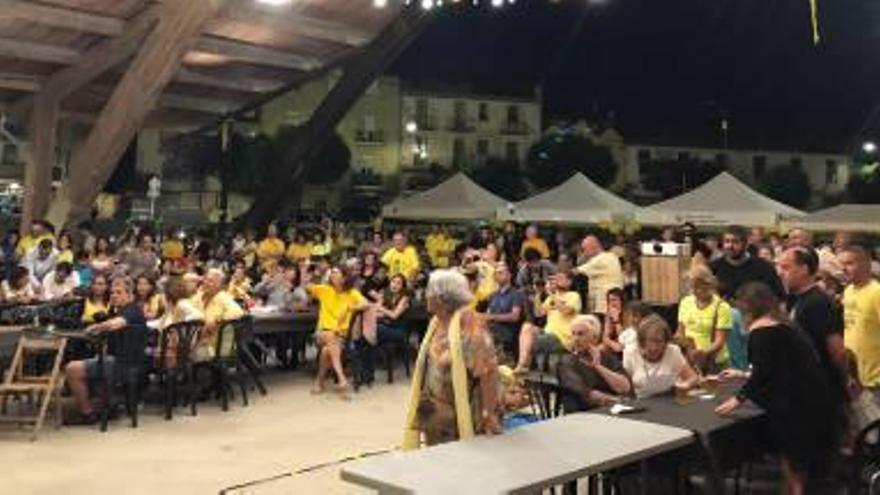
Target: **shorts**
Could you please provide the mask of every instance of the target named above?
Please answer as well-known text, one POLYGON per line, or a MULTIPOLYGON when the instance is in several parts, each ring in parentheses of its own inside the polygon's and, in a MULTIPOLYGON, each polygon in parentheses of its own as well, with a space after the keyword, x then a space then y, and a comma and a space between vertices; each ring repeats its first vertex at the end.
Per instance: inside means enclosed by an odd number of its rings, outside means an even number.
MULTIPOLYGON (((87 381, 91 384, 98 384, 101 380, 101 366, 97 357, 95 357, 84 360, 87 381)), ((115 358, 112 356, 105 356, 103 365, 104 371, 104 377, 112 377, 115 364, 115 358)))
POLYGON ((556 335, 548 332, 546 330, 542 330, 542 332, 537 335, 534 341, 533 348, 533 354, 557 354, 566 352, 567 350, 556 335))

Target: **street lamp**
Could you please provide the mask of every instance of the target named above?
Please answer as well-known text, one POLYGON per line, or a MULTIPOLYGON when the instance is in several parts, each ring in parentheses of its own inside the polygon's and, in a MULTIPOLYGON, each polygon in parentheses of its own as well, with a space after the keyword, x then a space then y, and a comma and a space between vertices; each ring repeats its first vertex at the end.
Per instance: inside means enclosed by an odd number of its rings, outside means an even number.
POLYGON ((406 132, 410 134, 414 134, 418 131, 418 127, 415 121, 410 121, 406 123, 405 128, 406 132))
POLYGON ((862 149, 865 153, 872 154, 876 152, 877 150, 877 146, 874 142, 868 141, 863 144, 862 149))

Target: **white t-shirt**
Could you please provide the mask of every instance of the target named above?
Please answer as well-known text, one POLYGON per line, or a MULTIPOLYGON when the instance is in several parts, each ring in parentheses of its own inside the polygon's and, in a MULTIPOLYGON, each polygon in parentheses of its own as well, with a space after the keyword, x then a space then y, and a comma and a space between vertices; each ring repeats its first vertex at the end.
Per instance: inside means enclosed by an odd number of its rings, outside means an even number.
POLYGON ((678 346, 669 343, 660 361, 653 363, 648 362, 643 358, 638 345, 628 347, 624 350, 623 359, 624 368, 630 376, 636 396, 642 398, 666 392, 673 388, 686 362, 678 346))
POLYGON ((633 346, 637 347, 638 343, 638 339, 637 332, 635 328, 629 327, 619 333, 618 338, 618 343, 622 345, 624 350, 633 346))

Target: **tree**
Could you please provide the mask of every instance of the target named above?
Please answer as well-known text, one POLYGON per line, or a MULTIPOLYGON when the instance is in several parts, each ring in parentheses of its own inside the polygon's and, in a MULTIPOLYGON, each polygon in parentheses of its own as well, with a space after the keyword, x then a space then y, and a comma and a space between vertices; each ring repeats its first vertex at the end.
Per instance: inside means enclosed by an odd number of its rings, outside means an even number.
POLYGON ((801 167, 795 164, 788 164, 771 168, 764 177, 760 188, 762 192, 771 198, 798 209, 806 207, 809 202, 812 191, 808 177, 801 167))
MULTIPOLYGON (((306 165, 308 172, 305 177, 306 181, 313 184, 326 185, 336 182, 349 170, 351 161, 351 151, 339 135, 334 131, 330 136, 321 146, 315 155, 306 165)), ((273 161, 278 162, 290 151, 290 147, 295 141, 295 137, 300 132, 299 128, 291 126, 284 126, 279 128, 275 138, 276 148, 275 156, 273 161)))
POLYGON ((850 201, 854 203, 867 204, 880 204, 880 164, 874 163, 865 165, 854 171, 847 186, 847 191, 850 201))
POLYGON ((530 148, 527 159, 526 174, 534 185, 540 188, 548 188, 559 184, 576 172, 581 172, 601 187, 607 187, 615 180, 619 168, 607 147, 595 143, 588 137, 563 130, 557 130, 548 133, 537 143, 530 148))
POLYGON ((472 180, 492 193, 510 201, 518 201, 523 199, 529 194, 529 188, 517 164, 509 162, 497 157, 489 157, 483 165, 478 167, 470 174, 472 180))
POLYGON ((641 165, 642 177, 642 184, 645 189, 659 193, 665 198, 676 196, 704 184, 725 170, 724 166, 716 161, 703 161, 696 158, 685 158, 681 157, 674 159, 656 159, 641 165))

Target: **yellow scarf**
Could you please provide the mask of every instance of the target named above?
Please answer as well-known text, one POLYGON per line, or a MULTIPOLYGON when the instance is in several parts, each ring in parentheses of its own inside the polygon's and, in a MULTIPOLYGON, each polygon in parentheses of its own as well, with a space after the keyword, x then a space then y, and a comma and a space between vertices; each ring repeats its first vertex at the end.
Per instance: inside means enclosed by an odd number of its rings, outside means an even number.
MULTIPOLYGON (((450 321, 448 330, 453 390, 459 438, 462 440, 474 437, 474 428, 468 391, 468 383, 461 342, 461 314, 463 310, 458 310, 453 315, 450 321)), ((421 444, 417 420, 417 411, 421 396, 428 353, 431 342, 439 323, 436 315, 431 321, 420 348, 414 370, 402 445, 403 450, 414 450, 419 448, 421 444)))

